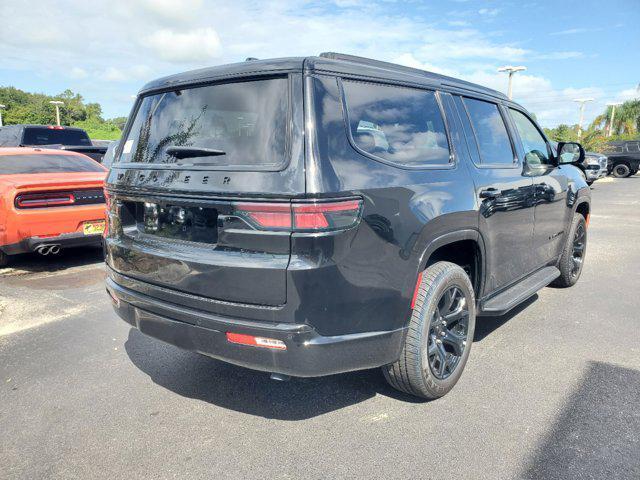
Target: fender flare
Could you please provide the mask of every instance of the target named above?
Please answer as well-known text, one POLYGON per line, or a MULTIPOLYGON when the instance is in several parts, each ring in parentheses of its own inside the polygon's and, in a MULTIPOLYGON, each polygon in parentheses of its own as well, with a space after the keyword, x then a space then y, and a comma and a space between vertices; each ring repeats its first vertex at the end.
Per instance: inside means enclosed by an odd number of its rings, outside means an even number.
POLYGON ((484 240, 480 232, 472 228, 464 229, 446 233, 433 239, 427 246, 420 257, 416 277, 419 273, 424 271, 430 258, 435 251, 442 247, 459 241, 470 240, 474 241, 478 246, 480 255, 478 295, 479 297, 484 291, 486 272, 486 248, 484 240))

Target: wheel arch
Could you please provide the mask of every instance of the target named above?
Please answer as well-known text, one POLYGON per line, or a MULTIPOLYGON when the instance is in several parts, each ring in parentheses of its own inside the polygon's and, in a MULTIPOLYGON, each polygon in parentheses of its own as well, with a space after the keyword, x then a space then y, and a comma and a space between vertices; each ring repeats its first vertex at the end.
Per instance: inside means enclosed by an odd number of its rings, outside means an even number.
POLYGON ((447 233, 432 240, 424 250, 420 260, 418 274, 422 272, 430 265, 438 261, 449 261, 465 267, 464 262, 470 260, 474 263, 470 267, 470 271, 466 271, 470 275, 472 284, 477 298, 481 296, 484 288, 486 269, 486 254, 485 243, 480 232, 474 229, 465 229, 447 233))
POLYGON ((579 213, 580 214, 588 221, 588 220, 590 213, 590 204, 586 199, 578 202, 574 211, 575 213, 579 213))

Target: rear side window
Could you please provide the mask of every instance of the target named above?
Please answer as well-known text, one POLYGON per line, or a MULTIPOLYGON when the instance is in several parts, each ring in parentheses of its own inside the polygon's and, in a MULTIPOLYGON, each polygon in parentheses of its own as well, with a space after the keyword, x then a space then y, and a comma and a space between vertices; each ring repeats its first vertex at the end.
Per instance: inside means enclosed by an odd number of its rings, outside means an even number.
POLYGON ((505 166, 512 166, 514 163, 514 155, 507 130, 504 121, 496 104, 474 99, 464 98, 464 103, 473 128, 478 145, 482 164, 505 166))
POLYGON ((59 144, 69 146, 91 146, 92 144, 86 132, 79 130, 74 130, 43 127, 25 127, 21 144, 24 145, 48 145, 59 144))
POLYGON ((366 153, 384 160, 408 166, 433 165, 446 165, 450 163, 449 147, 442 115, 434 92, 410 88, 374 84, 344 80, 343 84, 351 134, 357 147, 366 153))
POLYGON ((640 152, 640 144, 636 143, 627 143, 626 148, 627 152, 631 153, 635 153, 640 152))
POLYGON ((158 164, 172 164, 176 167, 205 166, 212 168, 221 167, 242 167, 246 169, 276 167, 284 164, 288 127, 289 96, 287 77, 231 83, 188 88, 147 96, 142 99, 128 136, 124 141, 119 163, 158 164), (172 147, 179 147, 180 153, 176 154, 172 147))
POLYGON ((93 160, 74 155, 54 154, 24 154, 22 155, 0 155, 0 175, 19 174, 52 173, 83 172, 104 172, 105 170, 93 160))

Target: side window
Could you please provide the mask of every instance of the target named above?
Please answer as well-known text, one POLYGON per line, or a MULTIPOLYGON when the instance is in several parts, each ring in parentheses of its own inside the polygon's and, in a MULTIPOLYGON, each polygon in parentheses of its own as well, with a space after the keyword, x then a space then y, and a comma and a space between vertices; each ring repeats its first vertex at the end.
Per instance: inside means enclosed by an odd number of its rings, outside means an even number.
POLYGON ((343 81, 343 85, 349 120, 349 127, 356 146, 368 154, 392 162, 409 166, 432 165, 447 165, 450 161, 449 147, 442 115, 434 92, 410 88, 391 86, 353 81, 343 81))
POLYGON ((627 143, 626 148, 628 153, 635 153, 640 152, 640 144, 631 142, 632 143, 627 143))
POLYGON ((524 149, 525 161, 529 166, 533 167, 543 165, 552 165, 551 156, 546 141, 539 131, 530 119, 520 111, 509 108, 510 112, 524 149))
POLYGON ((474 130, 480 154, 482 164, 486 164, 502 166, 513 166, 514 162, 514 156, 509 137, 504 121, 496 104, 484 101, 468 98, 464 98, 464 103, 474 130))

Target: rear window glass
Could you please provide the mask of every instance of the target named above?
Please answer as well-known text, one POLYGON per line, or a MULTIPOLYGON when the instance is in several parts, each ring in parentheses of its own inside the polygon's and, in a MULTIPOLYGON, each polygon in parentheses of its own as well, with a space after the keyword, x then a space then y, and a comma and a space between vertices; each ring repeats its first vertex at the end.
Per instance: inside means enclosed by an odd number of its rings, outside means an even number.
POLYGON ((464 103, 468 112, 470 120, 473 126, 479 149, 482 163, 486 164, 510 166, 514 165, 514 155, 505 124, 496 104, 474 99, 464 98, 464 103))
POLYGON ((93 160, 73 155, 53 154, 24 154, 22 155, 0 155, 0 175, 17 174, 52 173, 79 172, 104 172, 103 168, 93 160))
POLYGON ((255 168, 275 167, 284 164, 287 135, 288 111, 289 106, 287 77, 262 80, 221 84, 178 90, 147 96, 142 99, 128 136, 124 141, 119 163, 173 164, 180 166, 234 167, 255 168), (171 147, 181 147, 181 153, 177 156, 171 153, 171 147), (207 149, 217 151, 216 155, 207 155, 207 149))
POLYGON ((22 145, 49 145, 58 144, 70 146, 91 146, 92 144, 86 132, 80 130, 58 129, 43 127, 28 127, 24 129, 22 141, 22 145))
POLYGON ((355 143, 364 152, 383 159, 405 165, 441 165, 450 163, 449 147, 442 115, 434 92, 417 89, 351 81, 344 81, 343 85, 349 114, 350 129, 355 143))

